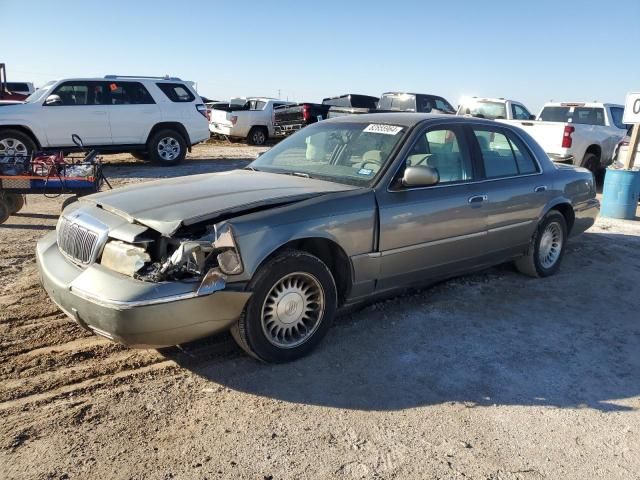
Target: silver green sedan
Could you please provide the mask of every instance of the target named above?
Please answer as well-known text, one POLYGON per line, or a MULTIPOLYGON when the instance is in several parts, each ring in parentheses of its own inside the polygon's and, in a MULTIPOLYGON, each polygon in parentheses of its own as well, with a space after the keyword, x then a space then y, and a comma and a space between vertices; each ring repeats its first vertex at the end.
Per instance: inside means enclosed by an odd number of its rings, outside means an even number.
POLYGON ((61 309, 83 327, 118 342, 139 346, 163 346, 179 344, 229 329, 241 347, 254 357, 267 362, 291 361, 310 352, 325 334, 339 308, 411 286, 418 286, 511 260, 522 273, 542 278, 558 271, 568 238, 592 226, 599 209, 592 173, 582 168, 553 164, 530 136, 516 127, 481 119, 409 113, 381 113, 337 118, 311 125, 273 147, 244 169, 156 181, 87 196, 64 211, 55 230, 37 244, 37 259, 44 288, 61 309))

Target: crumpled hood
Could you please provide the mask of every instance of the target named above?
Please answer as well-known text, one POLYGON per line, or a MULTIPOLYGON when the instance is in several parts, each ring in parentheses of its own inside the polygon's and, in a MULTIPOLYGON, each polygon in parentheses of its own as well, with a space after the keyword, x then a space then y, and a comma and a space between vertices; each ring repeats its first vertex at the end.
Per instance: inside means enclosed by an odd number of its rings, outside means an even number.
POLYGON ((106 210, 147 226, 165 235, 170 235, 182 225, 187 225, 211 219, 225 213, 236 213, 266 205, 305 199, 319 194, 349 190, 357 187, 290 175, 277 174, 247 170, 231 171, 180 177, 133 185, 84 197, 79 201, 94 204, 106 210))

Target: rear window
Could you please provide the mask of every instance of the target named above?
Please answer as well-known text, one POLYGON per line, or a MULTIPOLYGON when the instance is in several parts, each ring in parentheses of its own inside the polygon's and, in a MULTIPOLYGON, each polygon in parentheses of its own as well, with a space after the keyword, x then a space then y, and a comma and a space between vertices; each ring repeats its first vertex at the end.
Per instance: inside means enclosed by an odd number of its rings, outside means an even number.
POLYGON ((382 110, 405 111, 416 112, 416 99, 415 95, 403 94, 387 94, 389 95, 384 95, 380 98, 378 109, 382 110))
POLYGON ((265 101, 255 100, 251 100, 249 103, 249 110, 262 110, 266 107, 266 103, 265 101))
POLYGON ((9 91, 20 92, 29 92, 29 86, 27 83, 13 82, 8 82, 7 81, 6 86, 9 91))
POLYGON ((604 111, 602 108, 592 107, 585 107, 555 106, 553 107, 544 107, 540 115, 540 120, 544 121, 561 122, 571 122, 575 124, 604 125, 604 111))
POLYGON ((176 83, 157 83, 156 85, 160 88, 167 97, 173 102, 191 102, 195 100, 194 96, 191 92, 185 85, 176 83))

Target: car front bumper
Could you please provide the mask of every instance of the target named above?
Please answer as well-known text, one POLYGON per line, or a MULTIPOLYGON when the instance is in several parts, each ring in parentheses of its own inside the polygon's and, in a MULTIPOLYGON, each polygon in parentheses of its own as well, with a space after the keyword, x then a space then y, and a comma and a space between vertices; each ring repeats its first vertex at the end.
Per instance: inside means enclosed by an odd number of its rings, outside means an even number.
POLYGON ((213 293, 198 294, 198 283, 171 282, 155 283, 143 282, 109 270, 98 264, 92 265, 85 269, 77 267, 62 255, 57 246, 55 232, 51 232, 38 242, 36 255, 42 286, 62 311, 86 329, 117 342, 133 346, 146 347, 157 347, 174 345, 194 340, 228 329, 240 315, 251 293, 221 282, 213 293))

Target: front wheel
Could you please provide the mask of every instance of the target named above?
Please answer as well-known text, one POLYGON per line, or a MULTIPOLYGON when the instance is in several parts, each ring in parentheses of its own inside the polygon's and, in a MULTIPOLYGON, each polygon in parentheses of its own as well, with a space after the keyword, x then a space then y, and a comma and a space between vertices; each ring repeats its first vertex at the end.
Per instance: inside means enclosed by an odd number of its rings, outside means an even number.
POLYGON ((158 165, 165 166, 171 166, 179 163, 185 158, 187 146, 185 141, 179 133, 173 130, 167 129, 156 132, 150 140, 148 146, 149 155, 152 161, 158 165))
POLYGON ((10 212, 10 214, 14 214, 20 211, 23 207, 25 203, 25 199, 24 195, 20 194, 6 194, 5 199, 7 204, 10 212))
POLYGON ((4 223, 4 222, 10 217, 11 213, 9 205, 7 201, 4 197, 0 196, 0 224, 4 223))
POLYGON ((337 306, 337 295, 335 282, 330 270, 320 259, 306 252, 290 250, 280 254, 261 267, 248 287, 254 292, 240 318, 232 327, 231 332, 235 340, 247 353, 264 362, 277 363, 292 361, 310 353, 326 333, 333 320, 337 306))
POLYGON ((561 213, 555 210, 551 210, 543 219, 536 230, 532 239, 530 246, 526 255, 516 260, 515 265, 520 272, 526 275, 534 277, 546 277, 554 274, 559 269, 564 252, 567 236, 567 227, 565 218, 561 213))

